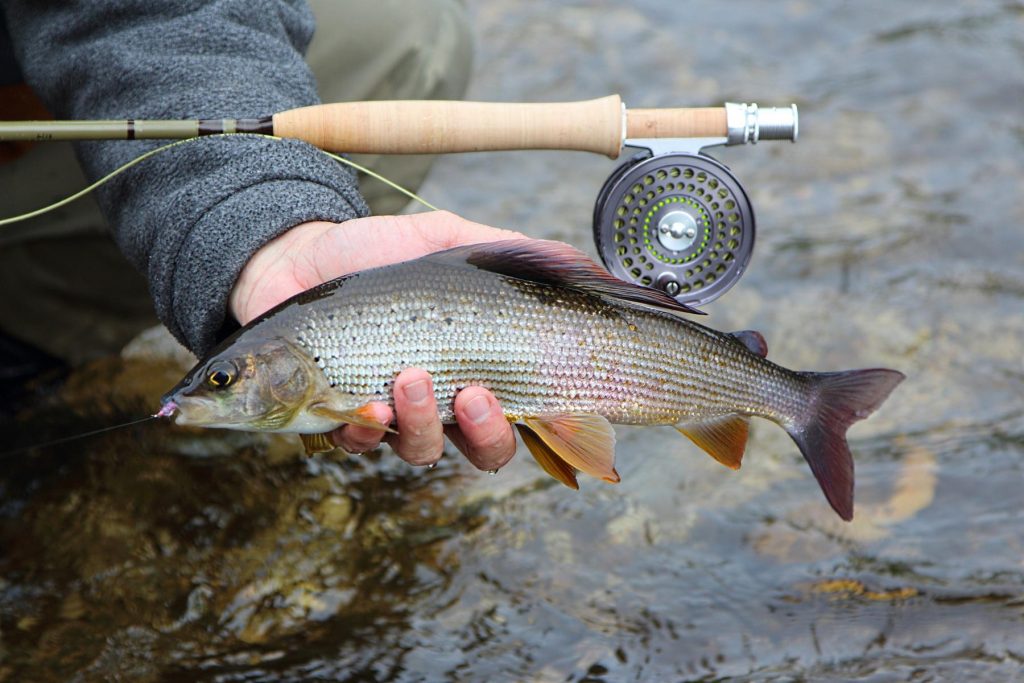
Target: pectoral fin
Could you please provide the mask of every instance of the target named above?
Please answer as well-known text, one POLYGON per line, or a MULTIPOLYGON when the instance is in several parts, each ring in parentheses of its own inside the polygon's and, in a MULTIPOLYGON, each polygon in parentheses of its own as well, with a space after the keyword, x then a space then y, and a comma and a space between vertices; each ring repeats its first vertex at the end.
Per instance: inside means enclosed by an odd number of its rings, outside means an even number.
POLYGON ((307 410, 312 415, 329 419, 346 424, 350 424, 391 433, 397 433, 396 431, 376 420, 372 407, 368 404, 352 410, 338 410, 325 401, 311 405, 307 410))
POLYGON ((576 477, 576 470, 553 451, 528 427, 518 423, 516 426, 523 441, 538 463, 546 473, 571 488, 578 490, 579 486, 576 477))
POLYGON ((620 478, 614 467, 614 452, 615 438, 614 431, 607 419, 597 414, 584 414, 582 415, 564 415, 552 417, 526 417, 523 421, 550 450, 569 465, 578 470, 612 483, 620 482, 620 478))
POLYGON ((330 440, 328 434, 324 433, 318 434, 301 434, 299 435, 305 448, 306 454, 311 455, 318 453, 327 452, 337 448, 330 440))
POLYGON ((702 449, 722 464, 732 469, 739 469, 745 449, 748 436, 749 424, 748 418, 738 415, 729 415, 721 417, 689 424, 680 425, 675 428, 686 436, 702 449))

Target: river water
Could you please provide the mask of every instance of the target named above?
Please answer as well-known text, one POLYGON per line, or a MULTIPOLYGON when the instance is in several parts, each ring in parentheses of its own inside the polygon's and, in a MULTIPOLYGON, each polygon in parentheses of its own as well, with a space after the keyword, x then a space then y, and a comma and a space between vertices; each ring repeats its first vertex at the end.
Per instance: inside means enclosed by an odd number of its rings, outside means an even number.
MULTIPOLYGON (((479 47, 471 98, 542 101, 584 99, 619 92, 630 107, 707 106, 729 100, 800 106, 801 140, 713 151, 745 183, 758 215, 757 249, 743 281, 707 309, 713 327, 762 330, 775 362, 805 370, 887 365, 909 376, 877 414, 850 430, 857 466, 857 519, 846 525, 833 516, 791 440, 774 424, 756 420, 742 471, 727 471, 671 429, 618 428, 619 486, 586 479, 577 493, 549 481, 525 452, 494 477, 478 472, 453 455, 432 471, 407 467, 391 454, 302 458, 292 439, 174 429, 152 423, 2 461, 0 477, 0 681, 636 681, 741 680, 1024 680, 1024 177, 1024 5, 1013 2, 633 2, 501 2, 470 2, 479 47)), ((526 152, 448 157, 438 163, 422 195, 469 218, 575 244, 593 254, 590 221, 594 198, 614 162, 582 153, 526 152)), ((3 423, 6 443, 35 442, 145 414, 180 371, 174 361, 138 351, 86 367, 58 392, 3 423)))

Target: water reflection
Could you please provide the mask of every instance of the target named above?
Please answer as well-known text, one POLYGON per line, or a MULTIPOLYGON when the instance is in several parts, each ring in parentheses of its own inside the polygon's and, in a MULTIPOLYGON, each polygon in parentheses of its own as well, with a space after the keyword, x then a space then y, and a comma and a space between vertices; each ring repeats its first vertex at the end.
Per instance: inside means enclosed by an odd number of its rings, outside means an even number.
POLYGON ((456 467, 442 463, 428 479, 380 458, 301 458, 297 446, 280 439, 255 439, 228 458, 200 459, 185 457, 168 448, 167 425, 153 425, 109 437, 76 453, 56 452, 38 454, 5 479, 5 507, 0 530, 4 543, 4 635, 9 652, 33 653, 19 664, 60 672, 79 670, 118 671, 132 678, 165 669, 229 670, 273 661, 286 666, 297 647, 303 662, 323 647, 332 653, 342 640, 373 641, 404 628, 419 597, 444 586, 460 564, 442 546, 454 534, 470 532, 484 521, 475 506, 455 505, 447 495, 461 476, 456 467))

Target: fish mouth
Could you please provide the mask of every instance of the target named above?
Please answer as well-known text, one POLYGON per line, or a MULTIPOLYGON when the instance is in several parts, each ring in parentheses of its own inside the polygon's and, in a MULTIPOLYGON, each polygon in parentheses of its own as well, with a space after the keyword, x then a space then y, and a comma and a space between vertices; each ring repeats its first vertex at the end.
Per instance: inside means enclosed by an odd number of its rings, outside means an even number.
POLYGON ((207 419, 211 410, 205 409, 207 402, 198 398, 177 396, 179 397, 165 397, 161 408, 156 417, 172 417, 176 425, 185 426, 215 426, 207 419))
POLYGON ((218 409, 219 403, 203 397, 187 396, 179 396, 165 401, 157 416, 171 416, 175 425, 197 427, 242 430, 249 430, 248 421, 236 419, 225 415, 218 409))

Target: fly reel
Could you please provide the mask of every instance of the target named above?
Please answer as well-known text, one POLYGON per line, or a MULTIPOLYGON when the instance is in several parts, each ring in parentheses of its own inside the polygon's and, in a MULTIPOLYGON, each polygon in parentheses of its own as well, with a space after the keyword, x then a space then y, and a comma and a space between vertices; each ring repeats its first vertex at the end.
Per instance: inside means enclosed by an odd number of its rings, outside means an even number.
POLYGON ((753 207, 741 183, 727 167, 702 151, 709 146, 752 143, 768 139, 797 140, 798 118, 795 104, 789 108, 760 108, 755 105, 727 103, 728 137, 722 138, 656 139, 630 139, 624 144, 648 149, 619 166, 606 181, 597 198, 593 217, 594 235, 601 259, 612 274, 629 282, 662 290, 683 304, 703 305, 719 297, 735 284, 746 269, 753 252, 756 223, 753 207))

